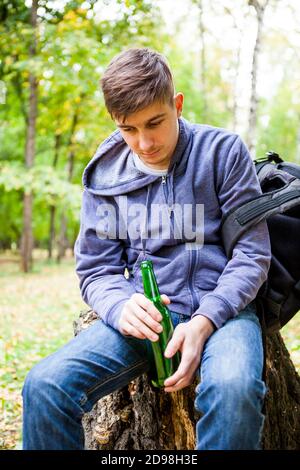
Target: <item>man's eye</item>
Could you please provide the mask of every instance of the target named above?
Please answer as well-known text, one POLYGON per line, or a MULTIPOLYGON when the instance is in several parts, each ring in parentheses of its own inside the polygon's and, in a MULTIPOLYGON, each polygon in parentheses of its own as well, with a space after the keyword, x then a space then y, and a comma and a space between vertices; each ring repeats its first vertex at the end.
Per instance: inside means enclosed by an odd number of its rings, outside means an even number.
POLYGON ((155 127, 159 125, 159 123, 160 125, 162 121, 158 121, 160 122, 157 122, 149 124, 150 129, 151 127, 155 127))

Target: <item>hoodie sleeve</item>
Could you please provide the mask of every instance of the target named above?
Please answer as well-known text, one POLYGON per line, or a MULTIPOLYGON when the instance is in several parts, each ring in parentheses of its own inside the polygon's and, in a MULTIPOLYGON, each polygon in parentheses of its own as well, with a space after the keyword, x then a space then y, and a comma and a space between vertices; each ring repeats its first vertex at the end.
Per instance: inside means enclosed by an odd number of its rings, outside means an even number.
POLYGON ((76 262, 76 271, 79 277, 81 294, 83 299, 101 318, 105 323, 118 330, 118 322, 123 307, 126 301, 136 292, 124 275, 126 264, 124 257, 124 247, 121 240, 108 238, 100 237, 96 227, 99 222, 99 216, 97 212, 99 206, 100 200, 84 190, 81 213, 81 222, 80 231, 74 247, 76 262))
MULTIPOLYGON (((271 260, 271 250, 268 230, 266 222, 261 222, 251 228, 237 241, 232 254, 219 278, 215 289, 202 297, 199 307, 192 316, 199 314, 206 316, 219 328, 230 318, 237 316, 256 296, 260 287, 267 278, 271 260)), ((223 155, 217 168, 216 186, 221 210, 223 216, 237 206, 261 194, 261 190, 253 162, 245 145, 238 136, 227 155, 223 155)))

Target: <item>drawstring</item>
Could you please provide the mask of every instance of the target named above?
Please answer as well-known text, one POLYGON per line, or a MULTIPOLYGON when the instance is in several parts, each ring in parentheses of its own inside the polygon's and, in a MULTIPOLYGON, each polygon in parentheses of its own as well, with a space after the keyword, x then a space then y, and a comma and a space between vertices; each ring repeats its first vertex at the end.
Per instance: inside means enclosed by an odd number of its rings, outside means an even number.
POLYGON ((176 166, 176 162, 170 174, 170 195, 169 200, 170 198, 170 202, 168 205, 169 213, 170 218, 174 207, 174 175, 176 166))
POLYGON ((146 207, 145 215, 143 223, 143 226, 141 230, 141 239, 143 254, 144 258, 146 258, 146 244, 148 220, 148 207, 150 198, 150 194, 152 186, 152 183, 150 183, 147 188, 146 207))
MULTIPOLYGON (((146 243, 148 228, 148 213, 150 210, 149 205, 150 199, 150 195, 153 183, 150 183, 147 188, 146 205, 145 218, 144 216, 143 224, 141 230, 141 240, 143 255, 144 258, 146 258, 146 243)), ((176 166, 176 162, 171 172, 170 173, 170 192, 169 196, 168 207, 169 216, 171 219, 172 212, 174 209, 174 175, 176 166)), ((175 218, 175 213, 174 216, 175 218)))

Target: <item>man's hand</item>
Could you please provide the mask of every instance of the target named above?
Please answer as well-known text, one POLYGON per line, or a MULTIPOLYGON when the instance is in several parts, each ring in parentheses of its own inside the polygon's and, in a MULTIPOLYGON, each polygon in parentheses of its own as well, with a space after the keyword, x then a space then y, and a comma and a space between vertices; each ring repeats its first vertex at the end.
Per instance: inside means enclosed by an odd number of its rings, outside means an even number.
POLYGON ((179 349, 182 355, 180 364, 176 372, 164 382, 165 388, 164 387, 165 392, 172 392, 177 391, 186 387, 192 383, 197 369, 200 363, 204 344, 208 338, 214 331, 214 325, 208 318, 202 315, 198 315, 186 323, 180 323, 175 329, 172 337, 165 351, 165 357, 171 358, 179 349))
MULTIPOLYGON (((132 336, 141 339, 145 339, 147 338, 153 342, 158 341, 159 337, 158 334, 162 332, 162 327, 159 322, 162 320, 162 316, 153 303, 142 294, 140 293, 134 293, 131 297, 125 304, 119 320, 119 329, 122 334, 132 336)), ((164 304, 170 304, 170 299, 165 295, 161 295, 161 298, 164 304)))

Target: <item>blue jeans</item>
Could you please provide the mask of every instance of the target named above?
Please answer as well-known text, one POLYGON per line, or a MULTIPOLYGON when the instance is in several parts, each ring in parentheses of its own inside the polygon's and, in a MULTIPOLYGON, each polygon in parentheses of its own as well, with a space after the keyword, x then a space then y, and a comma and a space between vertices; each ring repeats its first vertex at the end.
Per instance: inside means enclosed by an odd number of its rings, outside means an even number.
MULTIPOLYGON (((148 371, 154 365, 150 341, 124 336, 101 321, 96 321, 92 326, 82 332, 59 350, 35 365, 26 378, 23 390, 23 449, 58 449, 77 450, 84 449, 84 435, 81 421, 84 413, 88 412, 99 399, 127 385, 131 380, 148 371)), ((196 388, 195 408, 203 414, 196 425, 197 449, 258 449, 264 418, 261 410, 266 389, 261 377, 263 364, 263 352, 260 326, 252 303, 238 315, 239 316, 226 322, 224 326, 215 332, 206 342, 199 371, 201 382, 196 388)), ((189 321, 189 317, 172 312, 174 327, 181 322, 189 321)))

